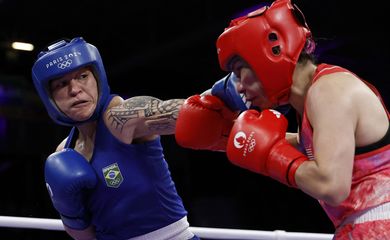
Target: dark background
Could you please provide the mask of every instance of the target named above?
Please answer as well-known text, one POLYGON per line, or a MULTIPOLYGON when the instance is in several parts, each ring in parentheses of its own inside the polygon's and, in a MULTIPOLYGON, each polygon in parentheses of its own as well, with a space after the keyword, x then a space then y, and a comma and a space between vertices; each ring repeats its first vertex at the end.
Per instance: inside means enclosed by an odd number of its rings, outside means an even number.
MULTIPOLYGON (((151 95, 161 99, 184 98, 210 88, 215 81, 227 74, 218 68, 215 40, 231 19, 254 7, 270 3, 266 1, 235 0, 227 1, 197 0, 173 1, 102 1, 80 0, 56 1, 0 0, 0 182, 1 186, 0 215, 45 218, 59 218, 52 206, 43 181, 43 164, 46 158, 63 138, 67 136, 68 128, 55 125, 49 118, 32 85, 30 70, 38 52, 49 43, 63 37, 83 36, 87 41, 97 46, 103 58, 112 91, 126 97, 134 95, 151 95), (33 43, 36 47, 33 52, 23 52, 12 50, 9 44, 13 41, 24 41, 33 43)), ((250 172, 231 165, 223 153, 190 150, 179 147, 172 136, 164 136, 162 140, 173 178, 189 212, 189 220, 192 226, 248 229, 272 231, 277 229, 295 232, 333 233, 333 227, 316 200, 295 189, 289 188, 271 179, 250 172)), ((378 87, 388 106, 390 99, 387 72, 390 66, 389 57, 389 41, 384 35, 389 34, 386 16, 389 12, 377 2, 369 2, 358 5, 352 1, 303 1, 295 1, 304 13, 318 44, 317 53, 320 61, 345 66, 378 87)), ((65 232, 0 228, 0 239, 69 239, 65 232)), ((291 130, 295 130, 294 115, 288 114, 291 130)))

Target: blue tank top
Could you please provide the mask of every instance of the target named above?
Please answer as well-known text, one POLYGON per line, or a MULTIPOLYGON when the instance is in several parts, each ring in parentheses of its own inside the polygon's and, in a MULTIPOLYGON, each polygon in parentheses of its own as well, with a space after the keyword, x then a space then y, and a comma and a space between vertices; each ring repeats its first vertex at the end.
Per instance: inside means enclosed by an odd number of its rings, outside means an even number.
MULTIPOLYGON (((116 240, 127 239, 154 231, 177 221, 187 215, 182 200, 177 192, 166 161, 163 154, 160 138, 140 144, 126 144, 121 142, 113 136, 105 125, 104 121, 101 116, 98 121, 93 155, 90 162, 98 176, 98 185, 88 196, 87 206, 92 215, 92 223, 95 227, 97 239, 116 240)), ((73 128, 68 138, 68 143, 70 143, 75 131, 73 128)))

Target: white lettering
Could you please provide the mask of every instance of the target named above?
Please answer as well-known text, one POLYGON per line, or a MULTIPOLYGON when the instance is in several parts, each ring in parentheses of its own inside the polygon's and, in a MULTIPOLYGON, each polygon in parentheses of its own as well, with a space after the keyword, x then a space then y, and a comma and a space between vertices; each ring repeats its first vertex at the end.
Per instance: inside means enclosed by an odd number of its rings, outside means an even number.
POLYGON ((64 56, 57 57, 56 59, 52 59, 52 60, 45 64, 46 68, 53 67, 51 66, 56 66, 57 64, 72 58, 74 58, 82 55, 81 52, 76 51, 74 52, 69 53, 62 55, 64 56))

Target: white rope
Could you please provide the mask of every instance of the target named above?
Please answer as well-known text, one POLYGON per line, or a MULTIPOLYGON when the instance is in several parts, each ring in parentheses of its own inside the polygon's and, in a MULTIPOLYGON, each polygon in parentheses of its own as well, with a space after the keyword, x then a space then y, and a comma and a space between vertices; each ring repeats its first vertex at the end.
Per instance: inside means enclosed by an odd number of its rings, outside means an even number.
MULTIPOLYGON (((190 227, 190 230, 195 234, 201 238, 216 239, 222 239, 229 240, 227 239, 252 240, 331 240, 333 236, 332 234, 307 233, 297 232, 287 232, 282 230, 268 231, 246 230, 219 228, 190 227)), ((64 228, 60 219, 34 218, 7 216, 0 216, 0 227, 23 228, 27 228, 49 230, 63 231, 64 228)))
POLYGON ((56 219, 36 218, 21 217, 5 216, 0 216, 0 227, 22 228, 42 229, 47 230, 52 230, 63 231, 64 229, 62 222, 60 219, 56 219))

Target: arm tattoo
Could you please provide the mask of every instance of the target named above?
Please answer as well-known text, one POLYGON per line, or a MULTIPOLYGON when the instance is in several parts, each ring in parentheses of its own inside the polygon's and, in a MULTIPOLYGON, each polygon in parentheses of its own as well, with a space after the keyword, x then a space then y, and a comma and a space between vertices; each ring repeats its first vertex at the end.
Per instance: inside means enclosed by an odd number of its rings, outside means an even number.
POLYGON ((126 123, 130 120, 134 119, 143 118, 147 120, 153 120, 150 122, 155 122, 150 125, 151 130, 159 130, 164 124, 171 123, 176 121, 179 109, 183 103, 184 99, 175 99, 164 101, 158 99, 153 97, 143 96, 139 96, 128 99, 120 106, 111 108, 109 111, 109 119, 112 125, 117 129, 119 128, 121 131, 126 123))
POLYGON ((178 115, 179 110, 182 105, 184 101, 183 99, 173 99, 171 100, 163 101, 159 102, 157 110, 157 113, 150 118, 148 120, 146 123, 151 131, 162 134, 163 133, 171 133, 174 131, 176 122, 178 115))

